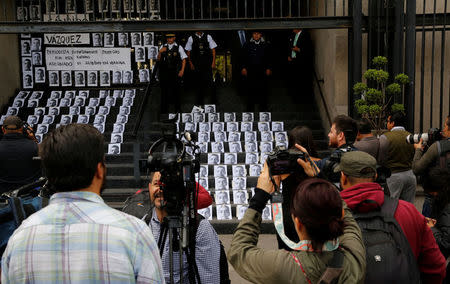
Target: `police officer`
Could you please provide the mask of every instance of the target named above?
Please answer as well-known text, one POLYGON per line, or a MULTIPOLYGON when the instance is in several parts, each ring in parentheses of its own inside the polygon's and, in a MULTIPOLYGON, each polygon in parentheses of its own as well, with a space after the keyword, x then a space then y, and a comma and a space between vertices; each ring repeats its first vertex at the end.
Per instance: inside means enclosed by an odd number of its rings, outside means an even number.
POLYGON ((289 38, 288 63, 288 81, 289 93, 295 101, 301 101, 306 96, 312 97, 313 54, 313 48, 310 35, 307 30, 303 30, 298 28, 292 30, 292 34, 289 38))
POLYGON ((217 46, 211 35, 203 33, 202 31, 197 31, 195 34, 189 37, 185 46, 188 56, 189 66, 193 73, 193 84, 196 94, 196 104, 202 104, 206 103, 204 99, 206 96, 210 96, 211 103, 215 103, 215 94, 212 88, 212 71, 215 67, 215 57, 216 53, 215 49, 217 46))
POLYGON ((246 98, 247 102, 247 111, 254 111, 255 104, 259 103, 261 108, 260 110, 267 110, 267 77, 271 76, 272 72, 271 61, 272 60, 270 43, 266 42, 260 31, 254 31, 250 40, 244 44, 243 48, 242 57, 241 74, 244 80, 246 98))
POLYGON ((160 49, 157 58, 159 65, 159 75, 161 90, 161 113, 168 113, 168 106, 169 102, 173 102, 175 106, 175 112, 180 112, 180 101, 179 95, 181 79, 183 78, 187 56, 182 46, 178 45, 175 41, 176 38, 174 33, 168 33, 166 36, 166 42, 160 49))

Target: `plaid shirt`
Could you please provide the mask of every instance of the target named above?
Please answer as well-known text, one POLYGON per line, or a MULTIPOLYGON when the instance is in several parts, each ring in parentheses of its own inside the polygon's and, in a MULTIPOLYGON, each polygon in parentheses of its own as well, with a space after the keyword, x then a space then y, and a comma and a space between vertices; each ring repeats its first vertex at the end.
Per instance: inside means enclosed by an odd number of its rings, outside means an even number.
MULTIPOLYGON (((218 235, 210 223, 206 220, 202 219, 199 224, 197 231, 195 257, 201 283, 213 284, 220 283, 220 245, 218 235)), ((169 241, 169 233, 167 233, 162 254, 162 263, 166 282, 170 284, 170 264, 169 241)), ((151 229, 156 240, 159 242, 161 231, 161 224, 158 219, 154 208, 150 223, 151 229)), ((174 283, 180 283, 179 251, 173 252, 174 276, 174 283)), ((188 263, 187 258, 185 253, 183 253, 183 284, 189 284, 188 263)))
POLYGON ((132 216, 113 209, 107 206, 99 195, 85 191, 56 193, 52 196, 49 205, 26 219, 9 240, 8 245, 2 259, 2 283, 164 283, 161 262, 157 246, 150 230, 145 223, 132 216))

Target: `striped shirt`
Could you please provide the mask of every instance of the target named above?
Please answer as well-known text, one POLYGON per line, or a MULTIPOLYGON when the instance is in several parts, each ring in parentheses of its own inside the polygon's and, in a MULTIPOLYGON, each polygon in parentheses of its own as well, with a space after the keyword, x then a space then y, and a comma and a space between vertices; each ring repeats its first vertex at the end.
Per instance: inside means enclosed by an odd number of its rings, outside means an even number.
MULTIPOLYGON (((210 223, 206 219, 202 219, 198 226, 196 237, 196 242, 195 257, 201 283, 213 284, 220 283, 220 245, 218 235, 210 223)), ((167 233, 162 254, 162 263, 166 282, 170 284, 170 264, 169 241, 169 233, 167 233)), ((161 224, 158 219, 154 208, 150 223, 153 235, 158 242, 161 234, 161 224)), ((179 251, 173 252, 174 276, 174 283, 180 283, 179 251)), ((188 263, 187 258, 185 253, 183 253, 183 284, 189 284, 188 263)))
POLYGON ((94 193, 77 191, 56 193, 51 198, 48 206, 27 218, 11 237, 2 259, 2 283, 164 283, 161 262, 157 246, 150 230, 144 222, 132 216, 113 209, 106 205, 101 197, 94 193))

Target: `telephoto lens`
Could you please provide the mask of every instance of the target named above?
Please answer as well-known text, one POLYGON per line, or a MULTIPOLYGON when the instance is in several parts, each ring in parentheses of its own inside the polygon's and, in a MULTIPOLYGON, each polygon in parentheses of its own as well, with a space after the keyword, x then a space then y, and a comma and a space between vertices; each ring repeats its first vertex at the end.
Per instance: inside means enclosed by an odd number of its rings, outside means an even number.
POLYGON ((419 142, 421 138, 422 140, 423 138, 423 142, 428 142, 428 133, 420 133, 418 134, 411 134, 406 137, 406 142, 409 144, 415 144, 419 142))

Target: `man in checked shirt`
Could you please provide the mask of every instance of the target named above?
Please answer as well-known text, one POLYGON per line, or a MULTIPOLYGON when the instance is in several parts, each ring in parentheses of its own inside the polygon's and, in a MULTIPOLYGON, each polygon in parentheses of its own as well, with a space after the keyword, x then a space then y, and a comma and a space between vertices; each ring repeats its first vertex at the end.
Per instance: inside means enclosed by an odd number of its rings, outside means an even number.
POLYGON ((2 259, 1 283, 140 283, 165 283, 158 248, 151 231, 145 223, 137 218, 109 207, 100 196, 105 182, 106 173, 103 135, 91 125, 83 124, 71 124, 59 128, 48 134, 40 146, 39 155, 50 186, 56 193, 52 195, 48 206, 28 217, 14 233, 10 239, 2 259))

